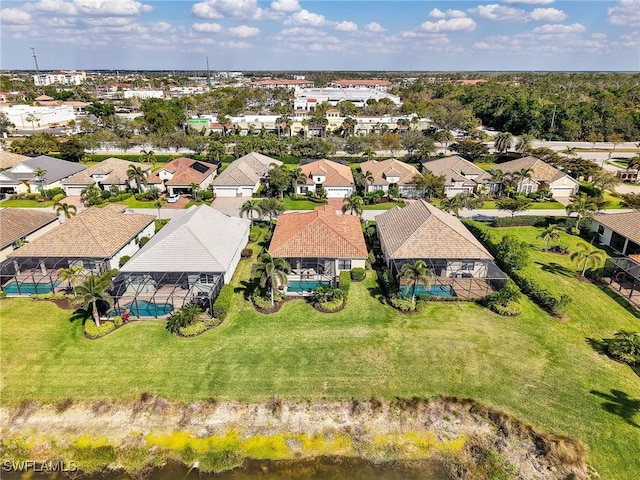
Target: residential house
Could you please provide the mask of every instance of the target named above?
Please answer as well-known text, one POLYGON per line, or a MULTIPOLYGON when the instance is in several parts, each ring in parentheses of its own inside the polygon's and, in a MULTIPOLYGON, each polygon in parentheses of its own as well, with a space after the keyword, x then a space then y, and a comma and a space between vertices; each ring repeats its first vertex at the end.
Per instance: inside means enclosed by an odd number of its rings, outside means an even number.
POLYGON ((377 191, 383 191, 386 195, 391 187, 397 188, 398 194, 402 197, 415 197, 420 196, 421 192, 416 186, 414 178, 421 173, 414 166, 393 158, 382 161, 378 161, 374 160, 361 163, 360 168, 363 174, 371 173, 373 180, 367 181, 366 192, 371 193, 377 191))
POLYGON ((542 189, 548 189, 554 198, 568 198, 575 195, 580 187, 580 183, 565 173, 546 163, 541 160, 531 156, 527 156, 518 159, 496 165, 496 168, 507 174, 531 170, 530 178, 523 178, 519 183, 518 190, 527 193, 535 192, 542 189))
POLYGON ((0 171, 8 169, 17 165, 29 159, 30 157, 10 152, 4 150, 0 150, 0 171))
POLYGON ((137 214, 121 205, 112 204, 104 208, 90 208, 69 219, 65 223, 9 254, 0 267, 1 288, 8 293, 21 294, 46 293, 55 289, 60 283, 57 272, 59 268, 79 267, 90 273, 99 274, 111 269, 118 268, 121 258, 133 255, 139 248, 139 242, 144 237, 154 236, 155 215, 137 214))
POLYGON ((230 164, 213 180, 212 185, 213 191, 217 197, 250 197, 259 190, 260 185, 266 183, 269 170, 275 166, 281 166, 282 162, 262 154, 253 152, 237 159, 230 164))
POLYGON ((189 303, 197 303, 210 313, 212 305, 223 284, 229 284, 241 257, 242 250, 247 245, 250 227, 250 220, 228 216, 206 205, 190 207, 185 214, 173 219, 165 226, 124 265, 115 281, 116 308, 128 308, 135 316, 162 316, 189 303))
POLYGON ((26 193, 33 190, 37 191, 47 190, 58 187, 62 189, 62 181, 81 171, 85 170, 87 167, 79 164, 43 155, 37 157, 28 159, 4 171, 0 172, 0 193, 26 193), (45 171, 44 177, 40 180, 36 175, 39 168, 45 171))
POLYGON ((47 232, 56 227, 60 223, 58 217, 54 212, 32 209, 5 208, 0 210, 0 262, 4 261, 8 253, 12 252, 21 246, 33 241, 47 232))
POLYGON ((460 194, 469 194, 478 193, 480 189, 492 190, 491 179, 491 175, 480 168, 471 162, 457 155, 445 157, 422 162, 423 168, 436 176, 444 176, 445 180, 444 185, 444 195, 447 197, 453 197, 460 194))
MULTIPOLYGON (((492 255, 466 228, 459 219, 438 209, 423 199, 409 202, 405 208, 396 207, 375 217, 382 254, 387 265, 394 275, 398 275, 404 263, 413 263, 418 260, 423 260, 434 275, 433 285, 425 291, 424 287, 416 289, 418 294, 427 293, 434 296, 456 296, 466 298, 482 298, 505 284, 506 277, 495 264, 492 255)), ((400 288, 404 294, 410 293, 405 289, 400 288)))
POLYGON ((597 213, 594 217, 591 224, 590 231, 598 233, 600 244, 608 246, 624 255, 629 255, 640 254, 640 210, 635 210, 630 212, 614 213, 597 213))
POLYGON ((67 195, 72 196, 80 195, 83 190, 91 185, 95 185, 104 190, 111 191, 112 189, 123 190, 130 188, 136 188, 135 182, 132 186, 128 178, 127 172, 130 166, 132 165, 141 169, 147 177, 151 174, 151 166, 147 164, 127 161, 111 157, 76 174, 63 180, 62 185, 67 195))
POLYGON ((336 286, 337 279, 341 271, 349 271, 354 268, 364 268, 368 253, 358 216, 337 214, 335 210, 328 206, 320 206, 313 211, 286 213, 280 216, 273 234, 268 252, 274 258, 282 258, 288 262, 291 267, 288 277, 288 285, 283 287, 287 295, 307 295, 321 284, 336 286))
POLYGON ((326 193, 327 198, 343 198, 351 196, 355 191, 355 184, 351 169, 348 165, 335 161, 323 159, 305 162, 301 164, 300 168, 306 179, 305 183, 299 184, 295 188, 296 194, 306 195, 309 192, 313 192, 322 187, 326 193))
POLYGON ((213 180, 217 172, 218 165, 199 161, 183 157, 179 157, 171 161, 157 171, 148 178, 148 187, 155 187, 162 191, 166 191, 169 195, 192 192, 192 184, 197 184, 201 190, 206 190, 210 188, 213 180))

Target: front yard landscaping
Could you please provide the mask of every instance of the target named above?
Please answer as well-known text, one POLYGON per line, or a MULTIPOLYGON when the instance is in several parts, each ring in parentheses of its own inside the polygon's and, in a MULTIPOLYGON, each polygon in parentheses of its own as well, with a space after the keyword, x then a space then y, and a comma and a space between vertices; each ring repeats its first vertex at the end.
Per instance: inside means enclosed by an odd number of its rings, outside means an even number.
MULTIPOLYGON (((254 309, 244 287, 250 276, 253 259, 241 261, 235 274, 233 302, 222 325, 189 340, 168 333, 162 321, 132 322, 96 341, 85 340, 81 321, 73 321, 73 311, 60 309, 51 302, 22 299, 0 300, 1 402, 9 405, 33 399, 50 403, 66 399, 133 399, 146 392, 177 401, 208 400, 264 401, 273 397, 298 401, 431 397, 442 395, 471 398, 506 411, 543 430, 582 439, 590 448, 589 461, 604 479, 635 479, 640 468, 638 449, 640 438, 640 379, 629 366, 614 361, 593 348, 591 339, 611 338, 617 330, 639 331, 640 317, 604 287, 576 280, 578 269, 568 256, 545 252, 536 227, 492 229, 493 236, 512 234, 533 245, 530 264, 522 271, 555 293, 571 295, 567 323, 552 317, 525 298, 520 301, 522 312, 519 317, 502 317, 473 302, 429 302, 419 314, 404 315, 384 303, 373 271, 368 271, 365 281, 352 283, 344 310, 328 315, 316 311, 304 299, 285 302, 277 313, 263 315, 254 309)), ((566 244, 571 252, 581 240, 563 232, 558 243, 566 244)))

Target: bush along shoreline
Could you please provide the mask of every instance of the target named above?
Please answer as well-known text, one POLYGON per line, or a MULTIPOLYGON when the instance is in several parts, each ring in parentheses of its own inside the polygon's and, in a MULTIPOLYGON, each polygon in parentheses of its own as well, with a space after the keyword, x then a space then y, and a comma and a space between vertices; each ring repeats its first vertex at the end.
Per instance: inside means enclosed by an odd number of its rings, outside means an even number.
POLYGON ((123 471, 135 478, 144 478, 152 470, 174 461, 204 472, 221 472, 240 466, 247 459, 289 460, 324 456, 358 458, 375 463, 394 461, 430 460, 443 468, 452 479, 485 478, 525 478, 533 480, 588 479, 593 474, 586 462, 587 450, 583 443, 569 437, 542 432, 505 413, 472 400, 441 397, 435 399, 399 398, 390 401, 353 399, 341 402, 293 403, 274 398, 258 403, 217 402, 213 399, 183 404, 142 392, 136 400, 115 403, 103 400, 77 403, 68 398, 45 406, 32 401, 9 407, 0 407, 0 419, 5 426, 0 455, 2 463, 28 458, 40 463, 54 458, 77 467, 86 474, 123 471))

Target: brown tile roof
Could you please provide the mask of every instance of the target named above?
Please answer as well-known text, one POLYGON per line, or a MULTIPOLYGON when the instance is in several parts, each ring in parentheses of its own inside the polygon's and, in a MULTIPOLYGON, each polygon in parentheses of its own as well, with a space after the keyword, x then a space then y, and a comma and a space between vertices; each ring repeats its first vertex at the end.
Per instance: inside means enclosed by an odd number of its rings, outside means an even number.
POLYGON ((400 161, 394 158, 381 161, 376 161, 376 160, 364 162, 360 164, 360 168, 363 173, 370 171, 374 178, 373 185, 385 185, 389 183, 385 175, 395 175, 399 176, 399 180, 397 183, 401 185, 412 184, 415 176, 419 175, 419 171, 412 165, 400 161))
POLYGON ((368 87, 383 86, 391 86, 392 84, 390 81, 377 79, 340 79, 342 80, 337 80, 331 83, 334 85, 345 87, 352 86, 364 86, 368 87))
MULTIPOLYGON (((217 170, 218 166, 183 157, 180 157, 173 160, 159 170, 163 169, 173 173, 173 177, 165 183, 168 185, 179 186, 187 186, 193 183, 200 183, 217 170)), ((162 183, 157 172, 149 177, 149 183, 153 184, 162 183)))
POLYGON ((311 173, 324 173, 325 177, 325 181, 322 185, 330 187, 335 186, 352 186, 355 184, 351 170, 349 166, 326 159, 323 159, 305 164, 300 167, 302 172, 307 178, 307 185, 313 185, 314 183, 311 177, 311 173))
POLYGON ((525 169, 532 169, 532 173, 531 178, 538 182, 543 182, 547 183, 559 179, 566 175, 566 174, 552 166, 533 156, 528 156, 496 165, 496 169, 499 169, 506 173, 515 172, 525 169))
POLYGON ((453 155, 447 157, 426 161, 422 163, 423 167, 427 169, 433 174, 437 176, 445 176, 445 185, 449 185, 453 182, 457 182, 461 181, 468 185, 480 184, 490 180, 492 176, 471 162, 457 155, 453 155), (476 175, 478 176, 473 180, 466 177, 476 175))
POLYGON ((594 218, 594 220, 605 226, 610 228, 621 235, 636 243, 640 244, 640 210, 635 210, 630 212, 614 213, 597 213, 594 218))
POLYGON ((15 166, 29 159, 30 157, 25 156, 17 154, 3 150, 0 150, 0 169, 7 169, 15 166))
POLYGON ((12 244, 17 240, 24 237, 53 222, 58 220, 58 216, 54 212, 38 210, 11 208, 0 209, 0 248, 4 248, 12 244))
POLYGON ((297 212, 284 214, 279 217, 268 252, 274 257, 329 258, 366 258, 368 253, 358 216, 336 214, 335 209, 329 206, 322 206, 311 212, 297 212))
POLYGON ((113 204, 103 208, 90 208, 73 217, 57 228, 47 233, 16 251, 8 255, 8 257, 32 257, 41 258, 45 257, 96 258, 110 258, 134 238, 147 226, 155 220, 155 215, 127 213, 127 208, 121 205, 113 204))
POLYGON ((378 234, 389 258, 402 259, 493 259, 491 255, 455 216, 445 213, 423 200, 411 202, 404 208, 398 207, 376 216, 378 234))
POLYGON ((132 162, 120 159, 114 157, 110 157, 93 166, 89 167, 85 170, 63 180, 62 185, 90 185, 96 183, 90 175, 103 174, 108 174, 100 183, 104 185, 123 185, 128 182, 127 171, 130 165, 138 166, 144 171, 151 170, 150 165, 136 162, 132 162))

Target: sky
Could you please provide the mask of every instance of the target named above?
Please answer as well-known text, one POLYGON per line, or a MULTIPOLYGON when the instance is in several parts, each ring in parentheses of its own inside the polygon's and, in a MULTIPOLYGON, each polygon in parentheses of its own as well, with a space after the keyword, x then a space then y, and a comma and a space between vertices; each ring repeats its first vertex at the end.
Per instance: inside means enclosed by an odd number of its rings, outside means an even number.
POLYGON ((35 69, 31 48, 35 48, 40 69, 206 70, 208 57, 210 70, 301 70, 500 71, 640 71, 640 0, 490 0, 486 1, 364 0, 330 0, 314 1, 292 0, 167 0, 52 0, 20 1, 2 0, 0 7, 0 69, 35 69))

